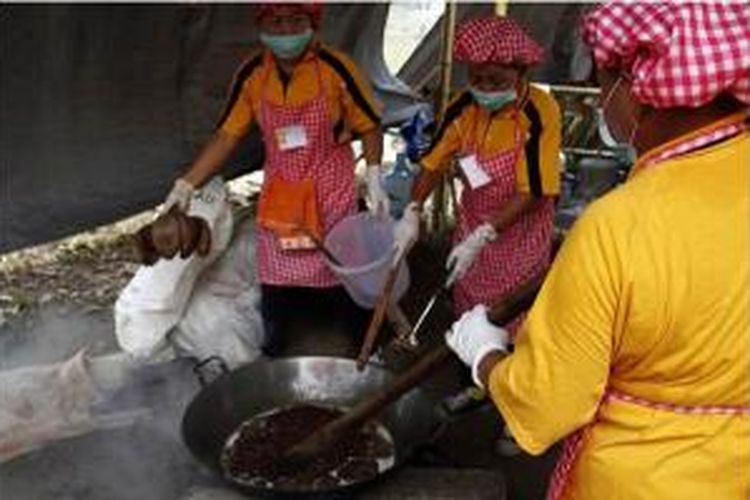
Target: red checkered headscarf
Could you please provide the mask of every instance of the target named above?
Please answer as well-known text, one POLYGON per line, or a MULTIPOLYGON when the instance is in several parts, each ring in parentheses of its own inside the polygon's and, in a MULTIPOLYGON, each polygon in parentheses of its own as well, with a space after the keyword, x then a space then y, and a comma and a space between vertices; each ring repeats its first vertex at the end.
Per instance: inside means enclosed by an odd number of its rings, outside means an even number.
POLYGON ((540 62, 543 58, 544 51, 522 28, 510 19, 506 17, 491 16, 469 20, 459 26, 455 37, 454 56, 457 61, 475 64, 487 63, 514 64, 525 66, 531 66, 540 62))
POLYGON ((609 69, 621 69, 633 76, 632 93, 640 102, 658 108, 681 107, 698 107, 711 101, 724 91, 730 93, 743 102, 750 103, 750 5, 746 2, 689 2, 670 1, 655 3, 635 3, 615 2, 599 8, 586 16, 583 22, 583 38, 592 49, 597 66, 609 69))
POLYGON ((323 10, 322 2, 316 1, 314 2, 295 2, 291 3, 279 2, 268 2, 255 5, 256 13, 256 18, 257 22, 267 15, 275 14, 282 8, 290 8, 294 11, 310 16, 312 26, 316 29, 320 26, 323 10))

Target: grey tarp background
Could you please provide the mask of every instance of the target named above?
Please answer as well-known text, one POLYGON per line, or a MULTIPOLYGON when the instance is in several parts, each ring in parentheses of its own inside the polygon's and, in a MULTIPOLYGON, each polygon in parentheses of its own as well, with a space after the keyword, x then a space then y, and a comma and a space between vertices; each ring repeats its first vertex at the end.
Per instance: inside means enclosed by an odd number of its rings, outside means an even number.
MULTIPOLYGON (((54 239, 148 209, 160 201, 175 178, 209 135, 220 112, 234 71, 257 42, 252 5, 230 4, 110 5, 4 5, 0 6, 0 253, 54 239)), ((370 74, 392 121, 408 114, 404 109, 416 102, 409 89, 390 75, 382 59, 382 32, 387 14, 387 4, 328 5, 322 30, 324 39, 348 52, 370 74)), ((226 175, 238 174, 238 165, 258 169, 263 156, 256 137, 250 140, 226 175)), ((529 5, 523 15, 555 32, 563 27, 547 21, 546 8, 529 5)), ((436 67, 435 48, 424 52, 436 67)))

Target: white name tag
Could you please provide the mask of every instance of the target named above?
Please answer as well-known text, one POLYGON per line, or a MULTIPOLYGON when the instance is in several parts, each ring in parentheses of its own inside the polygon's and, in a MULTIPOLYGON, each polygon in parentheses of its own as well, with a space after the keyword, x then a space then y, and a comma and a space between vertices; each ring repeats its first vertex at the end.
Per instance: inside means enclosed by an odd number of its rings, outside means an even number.
POLYGON ((308 142, 305 128, 299 124, 278 129, 275 132, 278 146, 283 151, 287 151, 307 146, 308 142))
POLYGON ((471 155, 459 159, 459 164, 472 189, 476 189, 485 185, 491 182, 491 178, 487 174, 479 165, 475 155, 471 155))
POLYGON ((284 251, 288 251, 311 250, 316 248, 314 243, 312 239, 306 236, 300 236, 298 237, 283 237, 278 239, 280 247, 284 251))

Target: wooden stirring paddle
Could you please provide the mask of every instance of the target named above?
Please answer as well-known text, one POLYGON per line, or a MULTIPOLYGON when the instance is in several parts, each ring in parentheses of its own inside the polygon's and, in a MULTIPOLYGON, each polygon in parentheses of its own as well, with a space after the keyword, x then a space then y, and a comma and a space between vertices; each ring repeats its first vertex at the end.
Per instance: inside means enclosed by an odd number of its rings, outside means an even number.
MULTIPOLYGON (((301 441, 287 450, 283 455, 283 460, 298 462, 308 460, 329 449, 352 432, 376 416, 386 407, 416 386, 447 360, 452 352, 444 342, 426 354, 420 360, 395 378, 387 385, 356 405, 347 413, 323 426, 301 441)), ((504 300, 492 307, 488 313, 488 318, 493 324, 504 325, 531 306, 543 282, 543 276, 528 281, 504 300)))

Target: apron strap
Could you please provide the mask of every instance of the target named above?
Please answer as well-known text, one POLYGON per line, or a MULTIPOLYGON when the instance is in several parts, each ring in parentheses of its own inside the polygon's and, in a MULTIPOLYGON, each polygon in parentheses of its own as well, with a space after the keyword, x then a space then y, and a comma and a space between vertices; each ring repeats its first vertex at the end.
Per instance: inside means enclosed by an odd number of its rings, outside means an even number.
POLYGON ((617 390, 610 389, 605 393, 604 402, 619 401, 641 406, 647 408, 661 410, 680 414, 695 415, 750 415, 750 406, 732 405, 682 405, 670 403, 653 401, 640 397, 631 395, 617 390))
MULTIPOLYGON (((609 388, 605 393, 600 405, 615 401, 623 402, 647 408, 660 410, 685 415, 750 415, 750 406, 734 405, 681 405, 670 403, 652 401, 647 399, 622 392, 609 388)), ((565 439, 561 453, 552 475, 547 493, 546 500, 558 500, 562 498, 573 467, 585 443, 586 433, 595 425, 595 421, 579 429, 565 439)))

